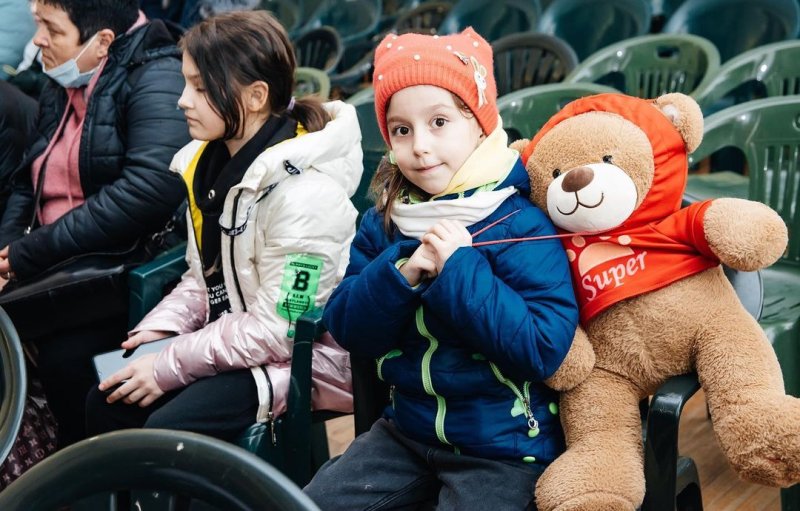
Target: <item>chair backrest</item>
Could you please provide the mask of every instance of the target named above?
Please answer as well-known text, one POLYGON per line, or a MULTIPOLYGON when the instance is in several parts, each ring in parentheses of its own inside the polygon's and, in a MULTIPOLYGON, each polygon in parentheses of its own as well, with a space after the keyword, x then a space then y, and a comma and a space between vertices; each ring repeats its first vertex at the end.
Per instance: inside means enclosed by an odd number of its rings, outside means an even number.
POLYGON ((0 494, 0 509, 13 510, 32 509, 59 509, 97 494, 113 492, 108 500, 122 506, 115 509, 132 508, 131 490, 149 490, 160 493, 173 493, 177 501, 186 503, 199 501, 218 509, 233 510, 272 509, 310 511, 319 509, 297 486, 274 468, 254 455, 228 443, 198 434, 180 431, 154 430, 123 430, 91 438, 70 446, 39 463, 0 494))
POLYGON ((509 35, 492 43, 494 70, 497 86, 498 96, 531 86, 561 82, 574 69, 578 62, 576 54, 567 43, 551 35, 529 32, 509 35))
POLYGON ((425 0, 383 0, 383 9, 382 14, 384 17, 388 17, 392 16, 396 17, 415 8, 421 4, 425 0))
POLYGON ((311 95, 317 96, 320 100, 325 101, 329 98, 331 86, 329 77, 323 70, 307 67, 297 67, 295 70, 295 79, 294 92, 295 96, 300 97, 311 95))
POLYGON ((377 168, 387 149, 379 128, 374 107, 374 90, 370 86, 347 100, 355 107, 362 134, 362 144, 364 169, 359 187, 353 196, 352 201, 359 213, 359 219, 367 209, 375 205, 367 196, 370 182, 377 168))
POLYGON ((498 2, 494 0, 461 0, 455 3, 439 28, 439 34, 456 34, 471 25, 484 39, 490 42, 513 33, 529 31, 534 29, 541 13, 538 0, 507 0, 503 2, 498 2))
MULTIPOLYGON (((713 110, 715 104, 735 91, 744 94, 745 100, 800 94, 800 40, 789 40, 760 46, 736 56, 722 65, 715 74, 692 94, 703 110, 713 110), (741 90, 742 86, 749 90, 741 90)), ((737 94, 733 94, 733 101, 741 102, 737 94)))
POLYGON ((298 66, 320 69, 326 72, 330 72, 335 69, 342 57, 343 53, 343 43, 336 30, 327 26, 321 26, 307 31, 297 38, 294 43, 297 62, 298 66))
POLYGON ((312 20, 315 13, 326 0, 295 0, 294 3, 298 4, 300 11, 300 27, 303 27, 308 24, 312 20))
POLYGON ((668 19, 685 0, 650 0, 651 10, 654 17, 658 16, 662 16, 668 19))
POLYGON ((797 4, 797 0, 686 0, 673 14, 662 29, 666 33, 690 33, 704 37, 713 42, 718 49, 723 62, 743 52, 758 46, 796 37, 800 26, 800 8, 797 4))
POLYGON ((593 82, 612 86, 627 94, 642 98, 654 98, 669 92, 691 93, 714 76, 720 65, 720 58, 717 50, 711 42, 698 36, 683 34, 660 34, 636 37, 615 43, 594 53, 578 65, 566 79, 565 82, 593 82))
POLYGON ((394 24, 394 29, 398 34, 411 33, 418 33, 430 35, 437 34, 440 26, 452 8, 453 4, 448 2, 426 2, 398 16, 394 24))
POLYGON ((10 452, 17 437, 23 416, 27 391, 27 376, 24 352, 18 335, 11 320, 4 310, 0 307, 0 371, 0 393, 2 397, 0 404, 0 464, 4 461, 10 452))
POLYGON ((575 83, 573 84, 555 84, 534 86, 505 95, 498 99, 498 108, 503 121, 503 126, 509 135, 509 141, 533 137, 545 122, 568 103, 581 97, 608 92, 620 92, 615 89, 600 85, 589 83, 575 83))
POLYGON ((375 32, 378 26, 383 7, 382 0, 326 0, 320 4, 303 29, 317 28, 323 26, 330 26, 340 34, 344 45, 367 38, 375 32))
POLYGON ((538 25, 538 31, 556 36, 566 41, 574 50, 581 61, 596 51, 617 41, 646 34, 650 28, 651 14, 649 0, 560 0, 552 3, 543 13, 538 25))
POLYGON ((800 264, 800 209, 797 204, 800 187, 800 95, 750 101, 718 112, 706 118, 702 144, 690 156, 690 165, 707 157, 721 148, 732 146, 738 148, 744 153, 749 169, 749 199, 764 203, 778 212, 789 228, 789 246, 783 259, 800 264))
POLYGON ((295 1, 285 0, 261 0, 258 9, 269 11, 283 26, 286 30, 290 34, 299 28, 301 21, 301 7, 299 3, 295 1))

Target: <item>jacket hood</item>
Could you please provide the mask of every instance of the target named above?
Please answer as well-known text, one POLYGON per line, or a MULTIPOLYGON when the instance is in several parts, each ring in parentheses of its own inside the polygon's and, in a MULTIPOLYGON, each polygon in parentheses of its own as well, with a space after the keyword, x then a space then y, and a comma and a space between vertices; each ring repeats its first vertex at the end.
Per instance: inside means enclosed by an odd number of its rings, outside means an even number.
POLYGON ((149 22, 129 33, 124 34, 115 40, 110 49, 110 56, 118 61, 121 66, 133 66, 140 65, 152 60, 166 56, 181 57, 181 53, 177 46, 177 42, 182 34, 182 29, 171 24, 167 25, 162 20, 156 19, 149 22))
MULTIPOLYGON (((323 104, 332 118, 321 131, 306 133, 272 146, 260 154, 247 170, 240 183, 231 189, 247 189, 253 199, 262 191, 282 181, 298 171, 313 169, 329 176, 347 192, 348 196, 353 196, 360 181, 363 170, 360 129, 354 106, 339 101, 323 104)), ((204 142, 194 139, 174 156, 170 169, 181 173, 187 169, 190 163, 204 142)))
POLYGON ((634 124, 644 132, 651 144, 654 167, 654 174, 651 186, 642 202, 629 218, 614 230, 635 228, 664 218, 680 209, 687 178, 688 156, 685 142, 679 132, 666 116, 661 113, 652 101, 619 94, 601 94, 576 100, 570 103, 546 123, 523 152, 522 157, 525 164, 539 141, 560 122, 585 113, 599 111, 618 115, 634 124))

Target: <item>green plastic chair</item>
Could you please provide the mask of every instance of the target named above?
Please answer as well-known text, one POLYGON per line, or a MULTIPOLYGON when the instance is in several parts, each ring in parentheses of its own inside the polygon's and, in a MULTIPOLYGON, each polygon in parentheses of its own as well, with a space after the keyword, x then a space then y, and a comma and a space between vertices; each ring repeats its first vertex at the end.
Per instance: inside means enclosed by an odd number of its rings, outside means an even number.
POLYGON ((757 47, 733 58, 721 66, 716 73, 692 94, 695 99, 706 113, 720 110, 719 106, 728 105, 745 100, 800 94, 800 40, 789 40, 757 47))
POLYGON ((369 87, 349 98, 347 102, 355 106, 362 134, 363 161, 364 169, 358 189, 351 199, 359 213, 359 220, 368 209, 374 205, 372 200, 368 196, 369 184, 377 168, 387 151, 386 145, 383 139, 378 124, 374 104, 374 89, 369 87))
POLYGON ((589 83, 575 83, 573 84, 552 84, 529 87, 503 96, 498 99, 498 109, 503 121, 503 126, 509 135, 509 142, 523 138, 532 138, 545 122, 568 103, 581 97, 608 92, 620 92, 612 88, 601 85, 589 83))
POLYGON ((508 35, 493 42, 492 45, 494 56, 493 60, 494 74, 497 84, 498 97, 531 86, 560 82, 574 69, 578 62, 576 54, 568 44, 555 36, 530 32, 508 35))
POLYGON ((296 511, 319 511, 318 507, 294 484, 276 469, 250 453, 224 442, 202 435, 180 431, 156 430, 124 430, 90 438, 68 447, 45 459, 23 475, 0 494, 0 509, 15 510, 89 509, 95 510, 144 509, 183 510, 194 509, 235 510, 276 509, 296 511))
MULTIPOLYGON (((789 227, 789 246, 782 259, 772 266, 761 271, 765 287, 764 310, 760 323, 771 342, 781 364, 787 392, 800 397, 800 291, 800 211, 797 206, 800 182, 800 96, 788 96, 751 101, 721 111, 706 118, 704 138, 700 146, 690 157, 690 162, 700 161, 723 147, 734 146, 743 150, 749 169, 749 178, 728 173, 715 173, 705 176, 690 176, 684 198, 689 201, 726 196, 744 197, 764 203, 779 213, 789 227)), ((783 510, 800 509, 800 485, 782 491, 783 510)))
POLYGON ((288 0, 261 0, 257 9, 269 11, 283 26, 289 34, 293 33, 299 28, 301 21, 301 6, 297 2, 288 0))
POLYGON ((711 41, 719 50, 723 63, 733 57, 758 46, 774 42, 795 38, 800 30, 800 8, 797 4, 797 0, 687 0, 674 12, 664 27, 663 33, 689 33, 701 36, 711 41))
POLYGON ((294 41, 294 46, 298 67, 311 67, 331 73, 335 70, 343 56, 343 44, 338 32, 331 27, 325 26, 307 30, 294 41))
POLYGON ((538 31, 544 33, 557 36, 568 43, 575 50, 580 62, 596 51, 618 41, 646 34, 650 28, 651 14, 649 0, 559 0, 551 3, 544 12, 538 24, 538 31))
POLYGON ((12 449, 21 425, 24 412, 27 390, 27 374, 24 354, 21 342, 11 320, 4 310, 0 307, 0 372, 0 394, 3 398, 0 402, 0 464, 4 461, 12 449))
POLYGON ((331 88, 331 82, 328 74, 319 69, 304 67, 297 67, 295 70, 295 75, 294 96, 299 97, 313 95, 317 97, 322 101, 327 101, 329 97, 331 88))
POLYGON ((453 7, 453 4, 449 2, 426 2, 398 16, 393 25, 393 31, 399 34, 410 33, 419 33, 429 35, 435 35, 439 33, 439 28, 453 7))
POLYGON ((372 38, 352 43, 345 47, 342 58, 334 72, 330 74, 331 90, 331 97, 335 99, 347 98, 372 82, 372 78, 374 66, 374 49, 380 39, 380 34, 372 38))
POLYGON ((304 32, 310 29, 328 26, 336 30, 342 39, 342 43, 346 46, 354 42, 367 39, 375 33, 378 27, 383 7, 382 0, 324 0, 301 30, 304 32))
POLYGON ((568 83, 581 82, 593 82, 612 86, 627 94, 642 98, 654 98, 669 92, 678 92, 689 94, 709 81, 716 73, 720 64, 719 53, 711 42, 698 36, 683 34, 660 34, 636 37, 615 43, 594 53, 578 65, 564 81, 568 83))
MULTIPOLYGON (((759 201, 776 210, 788 225, 792 233, 800 233, 800 211, 796 208, 798 201, 798 184, 800 173, 800 95, 764 99, 747 102, 721 111, 706 118, 702 143, 690 157, 690 165, 703 159, 724 147, 738 147, 744 153, 749 169, 749 178, 742 176, 736 188, 729 174, 723 174, 724 192, 734 191, 731 195, 759 201)), ((720 193, 699 192, 692 183, 702 176, 689 176, 686 195, 696 200, 726 196, 720 193)), ((793 236, 783 260, 800 265, 800 236, 793 236)), ((716 172, 704 176, 704 186, 710 191, 716 172)))
POLYGON ((455 34, 470 26, 485 39, 490 42, 513 33, 530 31, 534 29, 541 13, 538 0, 507 0, 503 2, 498 2, 494 0, 460 0, 454 4, 439 28, 438 34, 455 34))
POLYGON ((685 0, 651 0, 650 2, 652 14, 650 33, 655 34, 661 32, 666 21, 683 2, 685 0))

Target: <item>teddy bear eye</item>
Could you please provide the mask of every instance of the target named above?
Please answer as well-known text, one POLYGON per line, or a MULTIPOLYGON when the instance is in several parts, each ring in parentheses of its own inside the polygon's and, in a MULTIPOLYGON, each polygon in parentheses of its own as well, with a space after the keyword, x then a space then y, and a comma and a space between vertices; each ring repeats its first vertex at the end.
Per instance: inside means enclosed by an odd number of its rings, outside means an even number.
POLYGON ((605 155, 601 158, 604 163, 611 164, 613 161, 613 159, 611 155, 605 155))
POLYGON ((559 177, 561 173, 560 169, 555 169, 552 174, 554 179, 559 177))

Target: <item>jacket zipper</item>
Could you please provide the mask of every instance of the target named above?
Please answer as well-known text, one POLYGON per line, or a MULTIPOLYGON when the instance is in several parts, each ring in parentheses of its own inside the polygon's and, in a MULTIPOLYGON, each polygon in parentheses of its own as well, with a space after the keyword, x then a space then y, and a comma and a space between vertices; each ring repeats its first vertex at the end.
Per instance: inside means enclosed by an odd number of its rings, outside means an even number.
MULTIPOLYGON (((230 242, 230 257, 232 274, 237 294, 240 300, 242 311, 247 312, 247 308, 241 289, 236 269, 234 253, 234 243, 236 236, 229 236, 230 242)), ((237 210, 238 210, 239 200, 244 190, 240 190, 236 196, 232 210, 231 225, 235 225, 237 210)), ((274 431, 273 433, 273 439, 274 437, 274 431)))
POLYGON ((436 398, 437 404, 437 410, 435 422, 435 429, 437 437, 441 443, 452 445, 446 437, 444 429, 444 425, 446 413, 446 402, 443 396, 437 395, 433 387, 430 367, 433 354, 438 347, 439 342, 428 331, 424 323, 423 312, 423 308, 419 307, 416 312, 416 325, 420 334, 424 336, 431 343, 422 358, 421 369, 423 384, 426 393, 436 398))
POLYGON ((385 360, 393 358, 402 355, 402 350, 398 349, 393 349, 381 357, 377 359, 376 363, 377 367, 377 376, 381 381, 385 381, 382 372, 382 366, 385 360))
POLYGON ((272 382, 267 370, 265 366, 260 366, 265 376, 270 396, 269 397, 269 409, 267 413, 267 421, 269 424, 272 445, 276 447, 277 441, 275 427, 275 420, 273 411, 274 403, 274 390, 272 382))
POLYGON ((505 377, 494 363, 489 362, 492 371, 497 379, 511 390, 524 406, 524 413, 527 420, 527 424, 530 431, 538 433, 538 422, 534 416, 531 409, 530 392, 530 382, 524 381, 522 393, 519 389, 513 382, 505 377))

